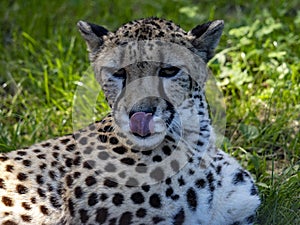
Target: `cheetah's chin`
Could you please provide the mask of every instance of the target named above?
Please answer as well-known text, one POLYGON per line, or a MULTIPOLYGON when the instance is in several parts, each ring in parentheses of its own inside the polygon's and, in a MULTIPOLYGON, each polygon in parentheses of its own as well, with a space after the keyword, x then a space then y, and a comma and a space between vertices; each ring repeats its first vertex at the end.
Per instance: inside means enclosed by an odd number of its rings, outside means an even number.
POLYGON ((141 151, 153 149, 160 145, 163 141, 165 138, 165 133, 163 132, 161 133, 155 133, 144 137, 138 136, 132 133, 128 136, 134 144, 134 148, 141 151))

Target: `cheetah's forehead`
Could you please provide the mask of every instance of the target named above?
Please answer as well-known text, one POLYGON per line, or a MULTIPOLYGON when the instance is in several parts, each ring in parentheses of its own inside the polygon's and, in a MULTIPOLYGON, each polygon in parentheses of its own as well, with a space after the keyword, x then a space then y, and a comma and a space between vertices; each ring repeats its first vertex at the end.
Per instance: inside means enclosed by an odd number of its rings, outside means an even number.
POLYGON ((125 24, 115 31, 116 32, 111 33, 110 40, 114 42, 119 42, 120 40, 124 41, 143 40, 162 39, 171 41, 172 42, 178 42, 180 38, 181 44, 184 39, 187 39, 188 33, 178 26, 171 21, 166 20, 157 18, 147 18, 145 19, 136 20, 125 24))

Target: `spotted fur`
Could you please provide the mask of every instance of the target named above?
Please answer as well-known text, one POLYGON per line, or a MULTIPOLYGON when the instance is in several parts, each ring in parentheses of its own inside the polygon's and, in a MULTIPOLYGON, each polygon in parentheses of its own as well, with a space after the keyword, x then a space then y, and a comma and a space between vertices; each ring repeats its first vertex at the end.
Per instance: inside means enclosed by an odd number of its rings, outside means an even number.
POLYGON ((155 18, 150 18, 130 22, 124 25, 115 32, 111 32, 100 26, 80 21, 78 27, 87 44, 90 58, 97 79, 100 83, 113 112, 102 120, 72 134, 50 140, 22 149, 0 155, 0 225, 41 224, 45 225, 112 224, 125 225, 151 224, 170 225, 234 225, 253 224, 256 210, 260 202, 256 188, 250 174, 245 170, 231 157, 216 147, 208 113, 204 90, 207 73, 205 63, 210 59, 222 33, 223 21, 217 21, 206 23, 186 32, 172 22, 155 18), (139 111, 152 113, 155 125, 153 134, 143 137, 132 133, 128 125, 131 115, 139 111), (195 71, 184 70, 187 64, 185 55, 171 55, 175 45, 179 53, 185 54, 183 48, 190 53, 189 63, 195 71), (175 63, 176 68, 170 68, 169 62, 175 63), (138 98, 145 93, 152 97, 138 98), (141 46, 146 54, 140 54, 141 46), (131 91, 124 92, 124 88, 131 91))

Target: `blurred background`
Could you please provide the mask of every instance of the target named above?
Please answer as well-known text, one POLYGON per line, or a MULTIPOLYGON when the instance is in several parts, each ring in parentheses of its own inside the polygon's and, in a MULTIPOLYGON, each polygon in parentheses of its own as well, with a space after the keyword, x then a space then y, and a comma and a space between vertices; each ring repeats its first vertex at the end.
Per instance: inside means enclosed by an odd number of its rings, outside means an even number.
MULTIPOLYGON (((82 84, 80 80, 82 76, 93 76, 88 60, 85 44, 76 28, 77 20, 84 20, 104 26, 112 31, 130 20, 153 16, 162 17, 173 21, 184 29, 189 30, 198 25, 210 20, 221 19, 225 21, 224 33, 216 52, 216 56, 210 61, 209 65, 225 98, 227 111, 227 120, 226 137, 222 146, 227 152, 237 158, 254 176, 260 190, 263 203, 259 211, 257 224, 270 224, 277 225, 300 224, 300 172, 299 167, 300 137, 299 133, 300 107, 300 2, 296 0, 285 1, 281 0, 228 1, 166 0, 159 1, 151 0, 136 1, 128 0, 71 0, 67 1, 9 0, 1 0, 0 6, 0 151, 7 151, 27 146, 46 139, 72 132, 72 106, 76 88, 82 84)), ((102 94, 99 94, 95 112, 98 120, 109 111, 102 94)))

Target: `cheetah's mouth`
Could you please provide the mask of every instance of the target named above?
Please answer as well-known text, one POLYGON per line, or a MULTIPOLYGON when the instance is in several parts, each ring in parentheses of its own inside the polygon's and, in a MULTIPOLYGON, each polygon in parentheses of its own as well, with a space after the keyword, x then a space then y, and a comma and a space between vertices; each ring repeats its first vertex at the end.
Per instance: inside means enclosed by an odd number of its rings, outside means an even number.
POLYGON ((145 104, 146 101, 152 100, 153 101, 158 99, 156 98, 147 98, 142 102, 138 102, 138 104, 135 104, 128 113, 128 124, 129 132, 134 136, 139 139, 148 139, 155 136, 165 134, 172 121, 174 117, 175 111, 173 105, 166 101, 162 102, 159 98, 157 102, 149 102, 152 104, 145 104), (159 103, 165 107, 158 107, 159 103))
POLYGON ((130 129, 133 134, 144 138, 148 137, 152 134, 154 133, 154 126, 153 115, 152 113, 140 112, 136 112, 131 115, 129 123, 130 129))
POLYGON ((150 114, 147 112, 136 112, 129 117, 127 121, 127 131, 128 136, 133 144, 135 149, 143 151, 152 149, 160 145, 164 139, 168 128, 167 127, 165 121, 160 117, 154 114, 150 114))
POLYGON ((146 150, 152 149, 156 147, 162 143, 166 136, 173 128, 173 120, 177 114, 172 104, 165 100, 160 98, 151 96, 137 101, 133 105, 129 101, 125 103, 124 100, 120 103, 115 105, 114 112, 114 117, 116 121, 116 124, 119 129, 119 132, 128 138, 127 144, 134 146, 135 149, 146 150))

